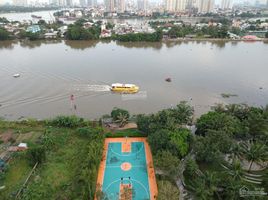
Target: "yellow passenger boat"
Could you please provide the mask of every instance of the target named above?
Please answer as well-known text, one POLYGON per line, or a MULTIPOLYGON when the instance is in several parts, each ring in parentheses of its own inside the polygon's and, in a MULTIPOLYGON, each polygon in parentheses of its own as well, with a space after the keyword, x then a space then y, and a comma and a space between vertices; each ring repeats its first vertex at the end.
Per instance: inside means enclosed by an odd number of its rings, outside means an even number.
POLYGON ((128 84, 114 83, 116 84, 112 84, 111 87, 111 91, 121 93, 137 93, 139 91, 139 87, 133 84, 128 84))

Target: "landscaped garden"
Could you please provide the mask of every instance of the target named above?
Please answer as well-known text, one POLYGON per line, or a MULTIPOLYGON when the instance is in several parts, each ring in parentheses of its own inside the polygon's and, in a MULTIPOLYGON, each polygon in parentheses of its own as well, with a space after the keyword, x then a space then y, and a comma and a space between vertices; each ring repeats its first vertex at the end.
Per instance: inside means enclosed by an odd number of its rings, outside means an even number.
POLYGON ((258 196, 249 196, 248 199, 265 199, 268 186, 267 167, 268 159, 267 155, 268 123, 268 108, 258 108, 245 105, 238 105, 216 106, 209 112, 194 120, 194 109, 185 102, 181 102, 176 107, 163 110, 153 114, 131 116, 127 111, 115 108, 110 116, 105 116, 106 120, 92 122, 73 116, 66 117, 62 116, 49 120, 39 121, 35 120, 11 121, 0 120, 0 154, 5 160, 0 162, 0 199, 41 199, 94 199, 99 166, 102 156, 105 137, 146 137, 152 151, 158 187, 158 200, 168 199, 176 200, 183 196, 195 199, 239 199, 241 195, 241 189, 246 188, 250 191, 259 191, 258 196), (21 143, 27 143, 27 150, 9 152, 8 149, 21 143), (135 123, 136 127, 124 130, 129 122, 135 123))

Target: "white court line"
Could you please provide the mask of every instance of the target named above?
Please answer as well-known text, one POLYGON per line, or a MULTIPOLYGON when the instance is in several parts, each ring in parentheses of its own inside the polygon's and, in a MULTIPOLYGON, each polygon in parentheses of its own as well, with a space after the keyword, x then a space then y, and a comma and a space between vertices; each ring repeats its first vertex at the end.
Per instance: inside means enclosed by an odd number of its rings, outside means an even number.
POLYGON ((130 153, 125 155, 126 154, 120 154, 114 151, 112 147, 109 147, 108 150, 112 150, 110 151, 119 156, 133 156, 137 154, 144 148, 144 144, 142 143, 143 144, 141 148, 139 149, 140 150, 134 153, 130 153))
MULTIPOLYGON (((133 186, 132 181, 133 181, 137 183, 142 186, 142 187, 145 191, 147 195, 148 198, 150 198, 150 196, 147 189, 146 188, 140 181, 134 179, 130 179, 132 180, 129 180, 133 186)), ((105 188, 104 192, 104 194, 106 190, 107 191, 111 185, 119 181, 121 181, 121 179, 117 179, 119 180, 116 180, 112 182, 105 188)), ((148 186, 149 188, 149 184, 148 182, 148 186)))
MULTIPOLYGON (((133 165, 135 166, 131 166, 131 168, 140 168, 144 167, 145 169, 146 165, 145 166, 143 165, 133 165)), ((105 168, 121 168, 121 164, 120 166, 108 166, 105 168)))

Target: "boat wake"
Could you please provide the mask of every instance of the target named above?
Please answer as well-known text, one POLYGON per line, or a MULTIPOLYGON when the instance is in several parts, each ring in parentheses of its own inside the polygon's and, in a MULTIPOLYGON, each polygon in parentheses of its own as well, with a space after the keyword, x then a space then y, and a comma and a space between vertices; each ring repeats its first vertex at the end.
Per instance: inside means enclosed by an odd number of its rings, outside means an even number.
POLYGON ((80 84, 78 85, 74 85, 74 88, 72 88, 76 91, 85 92, 106 92, 110 91, 111 87, 108 85, 98 85, 84 84, 80 84))

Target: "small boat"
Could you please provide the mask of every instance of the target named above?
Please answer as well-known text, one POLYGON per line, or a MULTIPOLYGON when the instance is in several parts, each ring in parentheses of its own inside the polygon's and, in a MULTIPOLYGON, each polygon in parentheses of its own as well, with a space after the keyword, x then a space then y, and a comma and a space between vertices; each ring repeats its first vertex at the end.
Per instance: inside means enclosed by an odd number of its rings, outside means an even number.
POLYGON ((137 93, 139 91, 139 87, 133 84, 126 84, 116 83, 111 85, 111 90, 112 92, 125 93, 127 94, 132 93, 137 93))
POLYGON ((20 77, 20 74, 14 74, 13 77, 16 78, 20 77))
POLYGON ((167 82, 171 82, 172 81, 171 78, 166 78, 165 81, 167 82))
POLYGON ((40 16, 35 15, 31 15, 32 18, 41 19, 43 18, 40 16))

